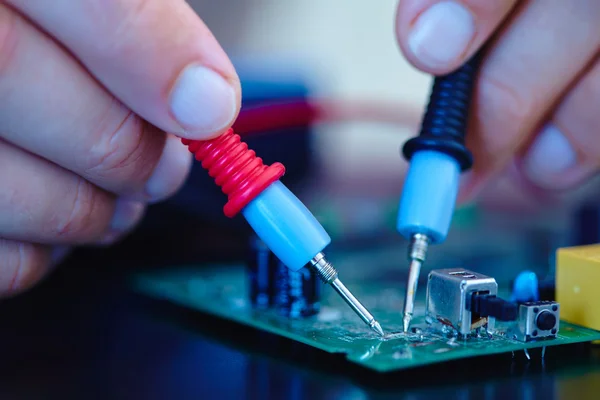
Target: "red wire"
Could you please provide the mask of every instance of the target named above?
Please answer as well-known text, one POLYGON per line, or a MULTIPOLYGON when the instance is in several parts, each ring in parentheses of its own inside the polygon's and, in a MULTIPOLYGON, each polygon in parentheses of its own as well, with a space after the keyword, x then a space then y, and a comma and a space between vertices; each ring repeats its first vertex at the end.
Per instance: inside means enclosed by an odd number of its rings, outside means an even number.
POLYGON ((233 126, 236 132, 244 134, 292 128, 311 125, 318 118, 320 110, 307 102, 301 100, 292 102, 269 104, 265 104, 244 109, 241 110, 233 126))
POLYGON ((242 109, 233 127, 236 132, 243 135, 308 126, 318 122, 332 122, 369 121, 409 126, 416 126, 420 122, 421 112, 414 107, 403 104, 398 105, 318 100, 297 99, 283 102, 267 103, 242 109))

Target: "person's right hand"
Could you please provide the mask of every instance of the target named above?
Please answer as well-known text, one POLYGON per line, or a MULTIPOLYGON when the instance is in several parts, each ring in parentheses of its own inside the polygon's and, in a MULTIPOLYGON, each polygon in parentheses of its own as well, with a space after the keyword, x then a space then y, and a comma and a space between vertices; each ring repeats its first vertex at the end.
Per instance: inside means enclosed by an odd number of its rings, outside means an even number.
POLYGON ((448 73, 461 65, 487 43, 474 101, 472 128, 468 135, 467 145, 475 156, 474 168, 463 189, 463 198, 472 197, 512 163, 515 167, 514 181, 529 182, 523 188, 535 188, 533 192, 541 194, 572 188, 598 172, 600 165, 600 0, 454 0, 399 0, 396 29, 401 49, 411 63, 420 70, 436 75, 448 73))
POLYGON ((4 0, 0 5, 0 194, 0 297, 23 291, 46 274, 52 264, 52 250, 81 244, 110 243, 131 230, 141 217, 146 204, 168 198, 183 184, 191 164, 191 155, 176 137, 164 132, 191 139, 207 139, 223 133, 234 121, 240 106, 240 84, 232 64, 209 30, 184 0, 4 0))

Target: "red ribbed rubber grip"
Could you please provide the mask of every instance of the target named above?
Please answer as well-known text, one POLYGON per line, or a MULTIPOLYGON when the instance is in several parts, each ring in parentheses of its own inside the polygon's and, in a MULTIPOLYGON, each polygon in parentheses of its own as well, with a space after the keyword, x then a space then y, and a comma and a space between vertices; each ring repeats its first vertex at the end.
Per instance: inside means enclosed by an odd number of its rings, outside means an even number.
POLYGON ((223 209, 225 215, 231 218, 241 211, 244 207, 270 185, 284 175, 285 167, 280 163, 275 163, 270 166, 264 165, 262 159, 256 156, 255 152, 249 149, 246 143, 242 142, 240 136, 234 133, 232 129, 217 138, 205 141, 195 141, 187 139, 182 139, 182 143, 187 146, 189 150, 215 180, 216 184, 221 187, 223 193, 228 196, 228 200, 223 209))

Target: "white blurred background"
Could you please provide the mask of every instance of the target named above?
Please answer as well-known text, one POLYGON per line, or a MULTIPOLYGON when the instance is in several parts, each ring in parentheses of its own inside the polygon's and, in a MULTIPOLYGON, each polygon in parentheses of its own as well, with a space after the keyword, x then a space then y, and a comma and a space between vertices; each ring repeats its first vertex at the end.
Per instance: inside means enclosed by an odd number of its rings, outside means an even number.
MULTIPOLYGON (((232 57, 247 58, 260 63, 270 64, 275 60, 280 63, 287 59, 288 66, 275 66, 283 74, 291 68, 303 68, 311 73, 316 94, 349 100, 404 102, 414 107, 419 115, 427 102, 431 78, 410 66, 401 53, 395 39, 394 30, 396 0, 188 0, 232 57)), ((406 128, 369 124, 338 124, 319 127, 316 134, 324 166, 322 179, 356 186, 357 181, 378 177, 387 184, 387 195, 397 194, 401 187, 406 165, 399 152, 404 141, 417 133, 418 123, 406 128)), ((538 208, 539 201, 507 174, 485 190, 484 202, 510 208, 526 209, 528 213, 538 208)), ((592 184, 567 194, 572 202, 598 192, 592 184)))
MULTIPOLYGON (((254 63, 269 65, 284 75, 295 67, 311 73, 312 87, 318 95, 325 95, 346 100, 408 102, 420 110, 426 102, 431 77, 417 71, 405 61, 395 40, 394 25, 396 0, 359 1, 337 0, 187 0, 205 22, 232 58, 250 60, 254 63)), ((319 127, 317 136, 326 169, 336 180, 377 173, 385 175, 387 179, 402 178, 404 165, 399 150, 408 135, 415 135, 414 126, 409 129, 380 125, 352 123, 319 127), (343 137, 343 150, 340 146, 339 137, 343 137)))

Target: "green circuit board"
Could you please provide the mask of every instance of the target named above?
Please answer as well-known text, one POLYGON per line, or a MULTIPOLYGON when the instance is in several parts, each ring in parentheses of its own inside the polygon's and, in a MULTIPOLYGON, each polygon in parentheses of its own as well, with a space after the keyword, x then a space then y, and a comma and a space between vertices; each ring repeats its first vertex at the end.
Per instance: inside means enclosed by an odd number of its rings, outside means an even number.
MULTIPOLYGON (((380 372, 388 372, 459 359, 511 352, 534 348, 600 340, 600 332, 561 322, 558 338, 537 342, 523 343, 503 335, 502 327, 498 325, 498 335, 474 337, 465 340, 449 337, 430 328, 422 318, 415 318, 412 333, 402 334, 402 315, 403 293, 389 283, 368 281, 357 284, 347 283, 348 287, 371 310, 387 333, 383 339, 368 329, 337 296, 329 287, 323 289, 320 312, 316 316, 300 319, 290 319, 270 311, 254 311, 248 300, 248 286, 244 266, 216 265, 211 267, 183 267, 135 276, 134 284, 137 291, 158 298, 291 339, 331 353, 344 353, 349 361, 380 372)), ((422 299, 415 309, 415 315, 423 314, 422 299)))

